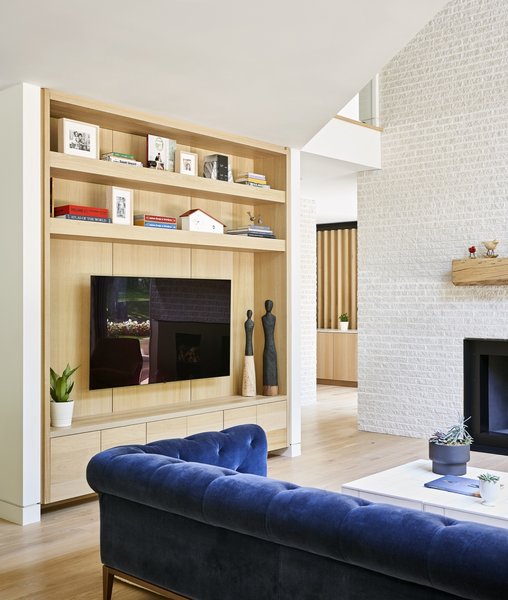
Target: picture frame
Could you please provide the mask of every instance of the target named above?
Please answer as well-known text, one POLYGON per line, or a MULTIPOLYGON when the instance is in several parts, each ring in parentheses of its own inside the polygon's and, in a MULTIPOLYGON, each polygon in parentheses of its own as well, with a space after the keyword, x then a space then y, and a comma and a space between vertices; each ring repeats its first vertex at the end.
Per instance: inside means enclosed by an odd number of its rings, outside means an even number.
POLYGON ((75 156, 97 159, 99 158, 100 143, 99 136, 99 126, 92 124, 73 120, 61 117, 58 121, 58 151, 63 153, 75 156))
POLYGON ((147 167, 174 172, 175 170, 175 162, 176 140, 171 139, 156 135, 148 134, 147 143, 147 167))
POLYGON ((188 175, 197 176, 198 170, 198 154, 191 152, 178 150, 176 153, 175 162, 175 168, 178 173, 188 175))
POLYGON ((110 209, 111 220, 113 224, 132 225, 133 203, 133 190, 114 186, 111 188, 110 209))

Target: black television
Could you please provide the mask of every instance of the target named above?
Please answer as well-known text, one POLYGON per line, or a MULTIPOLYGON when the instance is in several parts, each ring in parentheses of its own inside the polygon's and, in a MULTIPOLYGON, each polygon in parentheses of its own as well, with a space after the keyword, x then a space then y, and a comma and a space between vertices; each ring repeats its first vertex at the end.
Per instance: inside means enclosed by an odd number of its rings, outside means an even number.
POLYGON ((230 374, 231 280, 147 277, 105 276, 91 275, 90 328, 90 368, 89 389, 99 389, 225 376, 230 374))

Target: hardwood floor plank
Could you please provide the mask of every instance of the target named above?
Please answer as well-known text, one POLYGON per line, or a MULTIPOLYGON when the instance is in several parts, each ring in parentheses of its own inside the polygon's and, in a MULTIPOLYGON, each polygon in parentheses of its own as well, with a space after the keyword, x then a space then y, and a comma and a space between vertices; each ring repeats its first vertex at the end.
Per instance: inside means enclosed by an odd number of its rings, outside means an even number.
MULTIPOLYGON (((99 554, 99 518, 97 501, 93 501, 44 513, 41 522, 23 527, 0 521, 0 600, 99 600, 102 596, 102 572, 99 554)), ((327 386, 318 386, 318 403, 302 407, 302 456, 294 458, 275 456, 269 457, 269 476, 309 486, 338 491, 343 483, 420 458, 427 458, 427 440, 356 431, 356 389, 327 386)), ((126 583, 115 581, 112 600, 153 600, 161 597, 126 583)), ((508 471, 508 457, 472 452, 471 466, 508 471)))

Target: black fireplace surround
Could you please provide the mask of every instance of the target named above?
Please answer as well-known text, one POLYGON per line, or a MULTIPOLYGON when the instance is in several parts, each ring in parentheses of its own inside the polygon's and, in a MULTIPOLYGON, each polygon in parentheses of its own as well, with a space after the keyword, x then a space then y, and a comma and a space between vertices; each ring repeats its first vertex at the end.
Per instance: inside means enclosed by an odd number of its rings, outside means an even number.
POLYGON ((464 415, 472 417, 468 422, 470 432, 474 439, 471 450, 496 454, 508 455, 508 340, 484 339, 464 339, 464 415))

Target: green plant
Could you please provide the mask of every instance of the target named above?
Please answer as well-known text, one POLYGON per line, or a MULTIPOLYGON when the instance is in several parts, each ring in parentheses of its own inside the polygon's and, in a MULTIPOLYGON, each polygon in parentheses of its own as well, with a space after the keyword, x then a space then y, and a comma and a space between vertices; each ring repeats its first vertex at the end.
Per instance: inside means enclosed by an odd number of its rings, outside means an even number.
POLYGON ((339 320, 341 322, 348 322, 349 320, 348 313, 342 313, 341 315, 340 313, 339 320))
POLYGON ((467 425, 466 423, 470 417, 466 419, 460 415, 458 423, 454 425, 446 432, 437 431, 429 438, 429 442, 440 445, 470 445, 474 440, 467 430, 467 425))
POLYGON ((499 476, 491 473, 486 472, 479 475, 478 478, 483 481, 494 483, 498 482, 500 478, 499 476))
POLYGON ((79 367, 71 369, 68 363, 61 376, 60 376, 50 367, 50 393, 51 397, 54 402, 70 402, 70 394, 75 384, 69 380, 72 375, 79 367))

